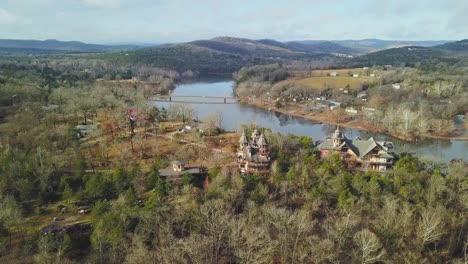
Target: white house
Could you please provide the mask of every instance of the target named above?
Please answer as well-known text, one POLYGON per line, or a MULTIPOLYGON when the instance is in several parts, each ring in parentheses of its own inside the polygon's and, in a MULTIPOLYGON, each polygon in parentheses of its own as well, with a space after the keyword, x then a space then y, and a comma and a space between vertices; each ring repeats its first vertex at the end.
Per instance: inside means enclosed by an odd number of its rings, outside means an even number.
POLYGON ((331 72, 329 75, 333 77, 335 77, 339 75, 337 72, 331 72))
POLYGON ((373 112, 377 110, 375 108, 367 107, 362 107, 362 111, 371 112, 373 112))
POLYGON ((394 83, 396 84, 392 84, 392 88, 399 90, 401 88, 401 84, 399 83, 394 83))
POLYGON ((371 73, 373 74, 368 75, 371 77, 375 77, 375 74, 371 73))
POLYGON ((363 92, 361 92, 357 94, 357 98, 358 98, 365 102, 367 101, 367 94, 364 90, 363 92))
POLYGON ((355 78, 359 77, 359 74, 356 73, 351 76, 355 78))
POLYGON ((345 110, 345 112, 352 114, 357 114, 358 112, 358 110, 353 107, 346 107, 345 110))

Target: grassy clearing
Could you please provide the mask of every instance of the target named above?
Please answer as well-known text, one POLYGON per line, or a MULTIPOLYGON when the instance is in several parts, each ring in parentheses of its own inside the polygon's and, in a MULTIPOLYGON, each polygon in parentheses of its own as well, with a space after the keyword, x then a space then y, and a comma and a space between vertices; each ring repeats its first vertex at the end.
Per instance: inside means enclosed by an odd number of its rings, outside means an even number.
POLYGON ((360 89, 364 83, 373 81, 371 77, 347 77, 338 76, 336 77, 313 77, 297 80, 295 82, 300 85, 306 86, 311 88, 320 89, 320 90, 328 88, 343 88, 349 85, 353 89, 360 89))

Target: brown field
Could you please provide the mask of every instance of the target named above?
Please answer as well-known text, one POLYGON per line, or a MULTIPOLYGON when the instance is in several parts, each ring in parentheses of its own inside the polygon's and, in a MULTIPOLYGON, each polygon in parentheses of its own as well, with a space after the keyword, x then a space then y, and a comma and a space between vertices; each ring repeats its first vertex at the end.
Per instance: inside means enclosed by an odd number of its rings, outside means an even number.
POLYGON ((358 68, 348 68, 344 69, 315 70, 304 75, 304 71, 300 74, 297 72, 292 73, 293 78, 277 83, 280 85, 287 85, 289 84, 306 88, 312 88, 313 90, 320 91, 329 88, 333 89, 344 88, 348 85, 353 89, 361 90, 363 83, 370 83, 378 81, 380 77, 389 73, 392 71, 386 71, 358 68), (337 72, 339 76, 328 76, 332 72, 337 72), (359 77, 352 77, 352 74, 359 74, 359 77), (375 77, 370 77, 369 74, 375 74, 375 77))
POLYGON ((372 82, 372 77, 356 77, 358 78, 353 77, 345 76, 347 77, 340 76, 334 77, 326 76, 324 77, 312 77, 298 80, 294 80, 295 83, 301 85, 306 86, 311 88, 320 89, 320 90, 328 88, 344 88, 348 85, 353 89, 360 89, 364 83, 372 82))
POLYGON ((369 70, 365 70, 362 68, 345 68, 347 69, 323 70, 315 70, 311 72, 311 77, 330 76, 328 75, 332 72, 337 72, 339 76, 344 77, 350 77, 350 73, 352 74, 356 73, 360 75, 361 76, 366 76, 369 74, 373 73, 377 75, 379 71, 370 69, 369 70))

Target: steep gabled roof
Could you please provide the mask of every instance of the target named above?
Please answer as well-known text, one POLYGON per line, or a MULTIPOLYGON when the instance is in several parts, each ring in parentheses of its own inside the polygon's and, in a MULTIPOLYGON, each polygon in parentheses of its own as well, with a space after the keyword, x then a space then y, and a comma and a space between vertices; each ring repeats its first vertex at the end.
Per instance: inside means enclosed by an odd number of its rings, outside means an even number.
POLYGON ((267 146, 268 144, 267 140, 266 139, 263 134, 263 132, 260 136, 259 141, 258 139, 257 145, 262 146, 267 146))
POLYGON ((245 134, 245 132, 244 130, 239 140, 239 143, 243 144, 247 144, 248 142, 247 138, 245 134))
POLYGON ((373 138, 371 138, 366 141, 362 140, 354 140, 350 141, 350 144, 348 144, 353 151, 354 152, 360 157, 363 157, 378 146, 373 138))
POLYGON ((380 157, 384 158, 388 158, 390 159, 395 157, 386 151, 382 150, 380 151, 379 152, 380 157))
POLYGON ((392 143, 385 141, 377 141, 372 137, 367 140, 362 140, 358 137, 352 140, 347 138, 339 131, 338 127, 330 139, 328 138, 317 146, 318 149, 337 150, 342 151, 345 146, 349 148, 356 156, 362 158, 372 151, 377 148, 379 151, 379 156, 385 158, 395 158, 392 154, 388 153, 389 148, 391 148, 392 143), (344 141, 340 146, 336 147, 333 146, 333 139, 341 139, 344 141))

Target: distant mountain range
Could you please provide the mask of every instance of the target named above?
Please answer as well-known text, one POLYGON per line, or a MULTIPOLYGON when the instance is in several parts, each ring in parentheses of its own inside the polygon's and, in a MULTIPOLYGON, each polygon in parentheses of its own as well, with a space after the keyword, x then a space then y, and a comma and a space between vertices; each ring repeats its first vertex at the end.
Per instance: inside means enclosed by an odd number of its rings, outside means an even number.
MULTIPOLYGON (((281 42, 275 40, 269 39, 254 40, 242 38, 224 37, 218 37, 207 40, 198 40, 186 43, 187 44, 203 47, 218 51, 244 55, 259 54, 275 56, 279 53, 300 54, 334 53, 352 55, 360 55, 385 49, 407 46, 418 46, 427 47, 445 44, 449 41, 399 41, 374 39, 352 40, 338 40, 334 41, 324 40, 308 40, 281 42)), ((21 53, 25 54, 68 53, 84 53, 109 52, 127 50, 132 50, 144 47, 151 47, 158 46, 159 44, 139 42, 124 42, 108 44, 90 44, 77 41, 42 40, 28 40, 0 39, 0 54, 21 53)), ((179 44, 164 44, 163 46, 171 46, 179 44)))
POLYGON ((434 65, 441 62, 446 63, 455 63, 463 60, 468 61, 468 39, 464 40, 456 41, 430 47, 412 46, 396 48, 386 49, 356 57, 351 60, 351 64, 362 66, 363 65, 380 65, 389 64, 398 66, 402 64, 407 66, 428 65, 434 65))
POLYGON ((268 63, 298 61, 310 61, 359 65, 391 64, 396 65, 404 64, 411 65, 444 62, 455 62, 461 59, 465 59, 468 54, 468 40, 452 42, 440 41, 397 41, 373 39, 328 41, 324 40, 309 40, 282 42, 270 39, 253 40, 244 38, 218 37, 207 40, 197 40, 186 43, 172 44, 164 44, 156 46, 145 47, 149 44, 127 43, 112 45, 88 44, 83 42, 50 40, 41 41, 35 40, 0 40, 0 55, 92 53, 101 53, 100 57, 105 58, 116 63, 146 64, 183 71, 189 69, 209 74, 231 73, 243 66, 268 63))
POLYGON ((385 49, 402 47, 407 46, 414 46, 429 47, 447 43, 449 41, 404 41, 386 40, 374 39, 352 40, 339 40, 335 41, 325 40, 309 40, 282 42, 270 39, 253 40, 249 39, 226 37, 219 37, 208 40, 199 40, 188 43, 221 51, 232 51, 236 49, 241 52, 251 53, 253 50, 258 51, 272 50, 278 52, 301 53, 332 53, 352 55, 360 55, 385 49))
POLYGON ((443 44, 449 42, 445 40, 435 41, 405 41, 391 40, 369 39, 365 39, 361 40, 343 40, 333 41, 336 43, 346 47, 351 48, 358 51, 359 53, 364 54, 381 50, 393 48, 398 48, 408 46, 412 46, 429 47, 443 44))
POLYGON ((44 54, 51 53, 49 54, 64 53, 73 53, 108 52, 126 50, 135 49, 139 47, 135 45, 111 45, 89 44, 77 41, 61 41, 52 39, 43 41, 39 40, 24 40, 4 39, 0 39, 0 54, 44 54))

